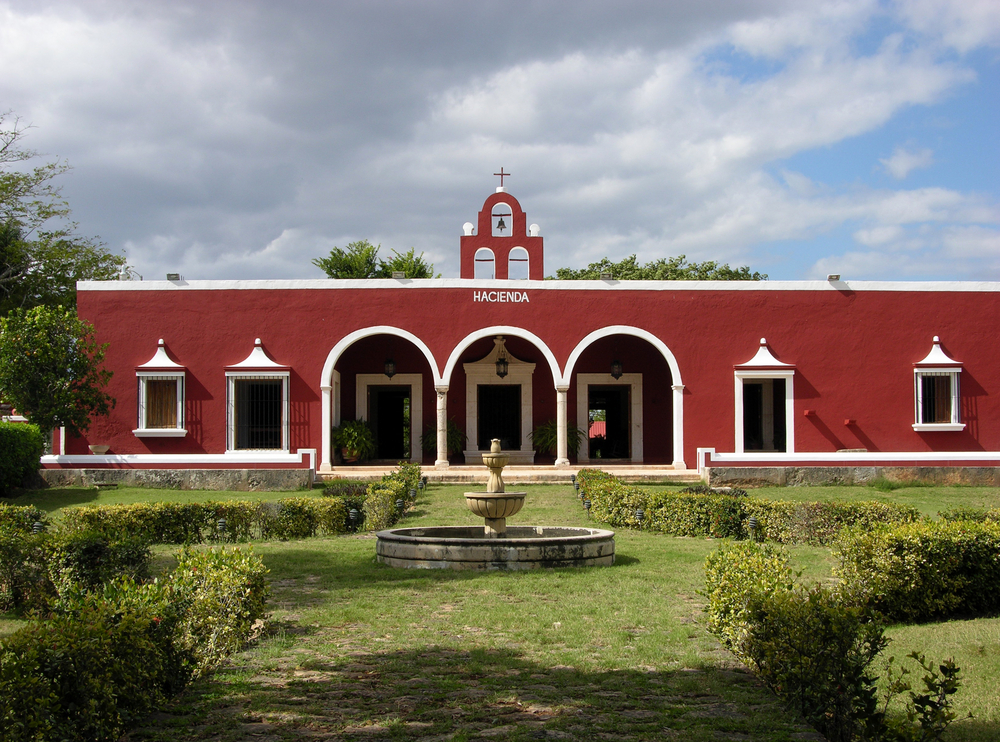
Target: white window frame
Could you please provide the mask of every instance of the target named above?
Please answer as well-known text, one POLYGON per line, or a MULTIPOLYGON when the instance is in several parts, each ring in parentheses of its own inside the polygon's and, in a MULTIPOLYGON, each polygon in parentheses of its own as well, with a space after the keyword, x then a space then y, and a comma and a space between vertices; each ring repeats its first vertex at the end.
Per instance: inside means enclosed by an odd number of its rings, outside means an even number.
POLYGON ((227 453, 242 453, 248 451, 289 451, 289 445, 290 431, 289 427, 290 409, 290 399, 289 395, 290 375, 288 371, 278 372, 227 371, 227 453), (243 448, 237 449, 235 445, 236 441, 236 398, 235 391, 238 380, 282 380, 281 423, 281 448, 253 449, 243 448))
POLYGON ((735 453, 747 453, 744 449, 744 409, 743 398, 744 380, 764 380, 785 379, 785 424, 786 448, 785 452, 757 451, 748 452, 753 454, 771 455, 781 453, 795 453, 794 408, 794 369, 780 370, 763 369, 759 370, 735 370, 735 453))
POLYGON ((953 367, 919 367, 914 369, 914 388, 915 422, 912 427, 916 431, 934 431, 943 432, 964 430, 966 425, 960 421, 960 383, 959 376, 962 369, 953 367), (922 378, 930 376, 945 376, 949 377, 950 393, 950 421, 942 423, 932 422, 924 422, 922 418, 923 400, 922 378))
POLYGON ((187 433, 184 416, 185 406, 185 371, 176 372, 156 371, 136 371, 138 383, 138 427, 132 433, 137 437, 185 437, 187 433), (177 388, 177 401, 176 426, 172 428, 148 428, 147 405, 147 382, 152 381, 171 381, 175 381, 177 388))

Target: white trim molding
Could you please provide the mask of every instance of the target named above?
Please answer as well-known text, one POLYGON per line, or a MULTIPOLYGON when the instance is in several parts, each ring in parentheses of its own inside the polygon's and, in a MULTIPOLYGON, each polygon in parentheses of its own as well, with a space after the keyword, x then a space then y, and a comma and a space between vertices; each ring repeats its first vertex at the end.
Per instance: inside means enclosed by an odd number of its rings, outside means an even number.
POLYGON ((809 452, 787 453, 774 452, 750 453, 718 453, 714 447, 698 447, 697 452, 697 471, 701 473, 712 464, 732 466, 790 466, 807 464, 828 465, 876 465, 881 462, 896 464, 908 462, 942 466, 955 466, 967 464, 978 466, 1000 466, 1000 451, 870 452, 809 452))
POLYGON ((221 454, 115 454, 93 455, 46 455, 41 457, 40 461, 43 466, 88 466, 130 468, 183 468, 187 466, 220 464, 230 466, 234 464, 244 464, 249 468, 259 468, 259 465, 276 464, 295 464, 308 463, 308 467, 299 467, 316 471, 316 449, 299 449, 295 452, 267 451, 234 451, 221 454))

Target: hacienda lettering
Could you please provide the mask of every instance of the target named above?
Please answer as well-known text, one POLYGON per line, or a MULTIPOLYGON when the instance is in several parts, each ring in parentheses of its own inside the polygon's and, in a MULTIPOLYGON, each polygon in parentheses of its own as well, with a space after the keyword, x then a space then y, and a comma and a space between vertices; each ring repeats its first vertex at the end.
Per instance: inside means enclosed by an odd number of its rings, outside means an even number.
POLYGON ((529 303, 529 298, 526 291, 474 291, 474 302, 511 303, 529 303))

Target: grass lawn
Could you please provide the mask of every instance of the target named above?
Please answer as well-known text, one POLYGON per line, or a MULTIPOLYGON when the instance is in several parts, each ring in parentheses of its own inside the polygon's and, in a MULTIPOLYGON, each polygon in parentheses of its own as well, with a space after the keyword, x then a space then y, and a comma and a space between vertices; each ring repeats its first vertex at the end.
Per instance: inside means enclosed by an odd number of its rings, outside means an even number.
MULTIPOLYGON (((678 538, 620 530, 616 538, 617 563, 614 567, 482 574, 390 569, 374 563, 374 536, 358 535, 252 545, 269 567, 273 594, 271 633, 210 678, 199 682, 127 739, 137 741, 336 739, 443 739, 772 740, 818 739, 747 674, 704 628, 701 596, 703 559, 718 543, 708 539, 678 538)), ((890 628, 896 658, 915 648, 938 660, 952 654, 966 677, 955 702, 960 715, 971 710, 977 718, 954 724, 947 739, 984 741, 1000 738, 1000 618, 890 628)), ((143 500, 247 498, 251 493, 170 492, 153 490, 63 490, 28 495, 18 503, 34 502, 53 512, 65 504, 143 500)), ((587 525, 588 521, 571 487, 528 486, 528 501, 511 524, 587 525)), ((430 486, 402 525, 474 524, 461 495, 467 486, 430 486)), ((760 489, 755 494, 786 499, 815 497, 900 498, 905 490, 884 494, 863 487, 760 489)), ((791 547, 796 564, 809 579, 829 576, 832 561, 826 548, 791 547)), ((929 508, 937 491, 946 504, 933 506, 932 512, 952 506, 951 499, 971 494, 979 505, 999 495, 972 488, 918 488, 929 508)), ((159 547, 157 564, 167 565, 175 548, 159 547)), ((265 493, 270 500, 296 493, 265 493)))

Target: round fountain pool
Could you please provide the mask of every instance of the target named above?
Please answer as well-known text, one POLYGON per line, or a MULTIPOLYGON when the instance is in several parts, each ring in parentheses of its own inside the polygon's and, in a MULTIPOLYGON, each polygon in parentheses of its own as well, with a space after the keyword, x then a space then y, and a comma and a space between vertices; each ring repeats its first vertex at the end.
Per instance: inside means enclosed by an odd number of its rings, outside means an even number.
POLYGON ((452 526, 448 527, 420 527, 385 530, 377 533, 376 555, 379 562, 393 567, 466 570, 519 570, 564 567, 611 566, 614 562, 614 531, 586 528, 535 526, 509 526, 502 538, 486 537, 483 526, 452 526))

